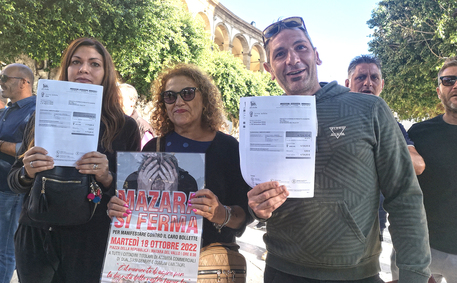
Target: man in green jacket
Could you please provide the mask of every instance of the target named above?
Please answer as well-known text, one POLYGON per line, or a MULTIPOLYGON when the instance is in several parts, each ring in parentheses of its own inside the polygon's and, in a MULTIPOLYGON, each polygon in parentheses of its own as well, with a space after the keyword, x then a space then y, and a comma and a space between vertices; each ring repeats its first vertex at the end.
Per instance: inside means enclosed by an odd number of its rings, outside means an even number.
POLYGON ((316 141, 314 198, 288 199, 288 188, 275 182, 267 182, 257 185, 248 193, 249 203, 252 213, 258 220, 267 222, 267 232, 264 237, 268 253, 264 277, 265 282, 349 282, 368 283, 383 282, 379 277, 379 256, 381 249, 379 233, 378 208, 380 192, 386 197, 384 207, 390 215, 390 230, 400 269, 400 283, 426 283, 429 275, 430 252, 425 214, 421 193, 406 145, 390 110, 384 101, 376 96, 350 92, 348 88, 339 85, 335 82, 318 84, 317 66, 322 63, 311 41, 302 18, 292 17, 277 22, 264 29, 264 43, 267 54, 267 62, 264 67, 285 91, 286 95, 315 95, 318 124, 318 135, 316 141))

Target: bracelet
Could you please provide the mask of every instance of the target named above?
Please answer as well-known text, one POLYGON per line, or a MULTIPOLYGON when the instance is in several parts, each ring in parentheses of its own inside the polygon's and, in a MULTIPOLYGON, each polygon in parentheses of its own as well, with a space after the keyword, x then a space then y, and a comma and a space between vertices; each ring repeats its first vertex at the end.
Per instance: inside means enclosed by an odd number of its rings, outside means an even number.
POLYGON ((231 207, 227 206, 224 205, 225 211, 226 211, 225 220, 222 224, 213 223, 214 227, 218 230, 219 233, 221 233, 221 229, 226 226, 229 221, 230 221, 231 215, 231 207))

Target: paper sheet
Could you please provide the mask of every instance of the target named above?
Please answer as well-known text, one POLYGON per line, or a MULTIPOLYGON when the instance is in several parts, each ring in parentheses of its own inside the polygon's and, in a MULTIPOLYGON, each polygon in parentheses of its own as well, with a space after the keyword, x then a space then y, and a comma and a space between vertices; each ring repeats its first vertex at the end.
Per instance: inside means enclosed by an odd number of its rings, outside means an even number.
POLYGON ((314 197, 314 181, 317 126, 315 96, 280 96, 278 97, 246 97, 240 99, 240 151, 241 171, 246 182, 252 187, 261 183, 274 180, 287 187, 290 193, 289 197, 296 198, 314 197))
POLYGON ((99 85, 76 83, 64 81, 46 80, 39 80, 38 85, 35 124, 35 145, 42 147, 48 151, 48 155, 54 158, 54 166, 75 166, 75 162, 81 158, 85 153, 97 150, 100 122, 101 110, 103 91, 103 87, 99 85))

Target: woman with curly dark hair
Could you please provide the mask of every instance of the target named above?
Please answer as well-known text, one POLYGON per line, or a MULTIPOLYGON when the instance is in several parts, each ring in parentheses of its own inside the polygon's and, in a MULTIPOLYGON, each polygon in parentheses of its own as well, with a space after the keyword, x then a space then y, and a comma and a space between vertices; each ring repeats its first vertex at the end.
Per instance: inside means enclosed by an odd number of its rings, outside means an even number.
MULTIPOLYGON (((111 219, 106 214, 108 200, 115 193, 116 151, 140 151, 140 135, 135 120, 123 114, 119 99, 119 89, 116 83, 116 75, 113 61, 107 50, 99 41, 89 38, 80 38, 73 41, 68 47, 62 58, 60 80, 81 83, 103 85, 103 93, 100 129, 97 151, 85 153, 77 162, 74 168, 66 167, 85 175, 93 175, 103 195, 90 221, 80 225, 63 225, 59 226, 33 220, 28 215, 26 205, 23 207, 14 241, 18 276, 21 283, 82 282, 99 282, 111 219)), ((46 149, 34 145, 34 133, 35 117, 32 116, 26 128, 24 138, 16 160, 8 176, 8 182, 13 192, 26 194, 24 204, 27 204, 30 191, 38 173, 50 170, 60 173, 58 166, 54 166, 53 158, 47 155, 46 149)), ((59 183, 64 183, 69 177, 59 175, 59 183)))
MULTIPOLYGON (((244 232, 246 225, 252 220, 248 210, 247 193, 250 188, 243 180, 240 169, 238 143, 234 138, 219 131, 224 123, 225 114, 220 93, 210 78, 195 66, 187 64, 180 64, 162 73, 155 82, 153 89, 155 111, 151 117, 153 127, 159 137, 152 140, 144 146, 143 151, 156 152, 158 147, 162 152, 182 152, 205 153, 205 168, 206 188, 191 194, 189 202, 195 213, 204 217, 203 236, 203 247, 214 242, 235 243, 235 236, 239 236, 244 232)), ((110 216, 124 217, 127 210, 123 201, 118 198, 113 197, 108 206, 110 216)))

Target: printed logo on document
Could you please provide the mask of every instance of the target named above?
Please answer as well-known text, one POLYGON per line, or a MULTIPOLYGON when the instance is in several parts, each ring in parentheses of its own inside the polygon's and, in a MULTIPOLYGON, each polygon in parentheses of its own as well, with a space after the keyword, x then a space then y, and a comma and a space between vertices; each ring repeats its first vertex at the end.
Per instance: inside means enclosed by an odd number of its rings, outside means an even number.
POLYGON ((341 126, 339 127, 329 127, 330 131, 331 129, 332 134, 329 136, 333 136, 337 138, 338 140, 340 136, 345 136, 344 131, 346 127, 347 126, 341 126))

